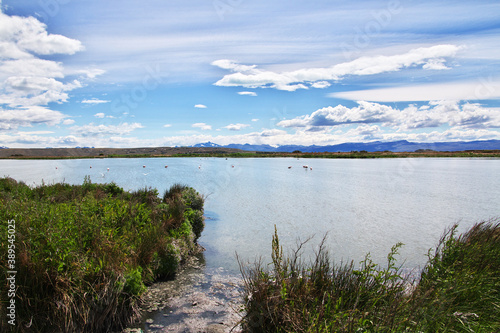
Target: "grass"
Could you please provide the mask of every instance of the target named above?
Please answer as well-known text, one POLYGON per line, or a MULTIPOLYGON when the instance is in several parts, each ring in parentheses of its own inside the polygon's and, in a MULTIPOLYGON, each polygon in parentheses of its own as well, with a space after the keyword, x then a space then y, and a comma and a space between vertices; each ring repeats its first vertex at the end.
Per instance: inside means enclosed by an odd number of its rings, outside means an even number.
POLYGON ((145 291, 145 285, 159 279, 172 278, 186 257, 201 251, 196 241, 203 229, 203 198, 193 189, 185 186, 175 185, 181 191, 166 200, 160 198, 156 189, 146 188, 131 192, 126 192, 115 184, 93 184, 87 177, 82 185, 56 184, 33 188, 9 178, 1 178, 0 183, 0 277, 2 283, 2 292, 0 296, 0 332, 13 328, 19 332, 107 332, 121 328, 139 315, 138 311, 141 294, 145 291), (7 293, 3 292, 6 279, 8 250, 7 225, 8 220, 15 220, 16 310, 16 326, 12 327, 6 323, 7 293))
POLYGON ((387 257, 387 266, 381 267, 373 263, 368 254, 356 269, 354 263, 339 265, 332 263, 322 240, 313 262, 308 263, 302 262, 300 255, 304 242, 290 256, 284 256, 276 230, 272 243, 272 262, 269 269, 258 261, 252 266, 240 265, 245 285, 244 291, 245 314, 242 320, 242 327, 247 332, 500 332, 500 219, 477 223, 464 234, 457 236, 455 225, 443 235, 434 253, 429 252, 428 261, 419 278, 415 280, 403 274, 400 266, 396 265, 396 257, 402 244, 396 244, 387 257))

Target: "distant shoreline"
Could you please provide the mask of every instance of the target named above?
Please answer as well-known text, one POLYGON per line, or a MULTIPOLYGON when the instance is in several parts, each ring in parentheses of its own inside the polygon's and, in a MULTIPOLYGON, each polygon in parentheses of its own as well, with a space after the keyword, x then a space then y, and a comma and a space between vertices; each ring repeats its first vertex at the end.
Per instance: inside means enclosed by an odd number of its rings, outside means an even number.
POLYGON ((102 158, 125 157, 139 158, 144 157, 168 157, 186 154, 226 154, 244 152, 243 150, 230 148, 192 147, 144 147, 142 148, 10 148, 0 149, 0 159, 61 159, 84 158, 102 158))
POLYGON ((296 151, 292 152, 270 152, 248 151, 232 148, 206 147, 146 147, 144 148, 10 148, 0 149, 0 159, 75 159, 98 158, 146 158, 169 157, 232 157, 236 158, 263 157, 284 157, 307 158, 353 158, 357 159, 370 158, 401 158, 424 157, 487 157, 500 158, 500 150, 481 150, 447 151, 419 150, 412 152, 399 152, 383 151, 372 152, 364 151, 338 152, 319 152, 313 153, 296 151))

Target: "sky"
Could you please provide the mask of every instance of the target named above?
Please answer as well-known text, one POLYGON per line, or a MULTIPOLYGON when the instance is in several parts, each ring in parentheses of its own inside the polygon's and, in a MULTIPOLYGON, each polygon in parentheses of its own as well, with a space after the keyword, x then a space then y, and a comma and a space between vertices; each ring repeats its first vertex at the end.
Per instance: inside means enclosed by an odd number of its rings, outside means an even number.
POLYGON ((500 139, 500 1, 438 1, 396 0, 373 1, 233 0, 108 0, 0 0, 0 147, 118 147, 187 146, 210 141, 217 144, 330 145, 348 142, 392 141, 435 142, 500 139))

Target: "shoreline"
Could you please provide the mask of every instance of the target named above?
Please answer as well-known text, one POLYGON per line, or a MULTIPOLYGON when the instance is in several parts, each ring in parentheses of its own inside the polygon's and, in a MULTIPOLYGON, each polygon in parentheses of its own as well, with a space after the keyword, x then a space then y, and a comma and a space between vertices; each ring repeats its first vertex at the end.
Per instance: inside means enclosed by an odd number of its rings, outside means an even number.
POLYGON ((66 159, 93 159, 116 158, 157 158, 180 157, 192 157, 253 158, 257 157, 262 158, 288 157, 292 158, 359 159, 392 158, 435 158, 439 157, 484 158, 500 158, 500 150, 480 150, 446 151, 420 150, 412 152, 402 152, 380 151, 372 152, 364 151, 338 152, 318 152, 312 153, 296 151, 292 152, 272 152, 246 151, 232 148, 186 147, 154 147, 150 148, 10 148, 0 149, 0 160, 43 160, 66 159))

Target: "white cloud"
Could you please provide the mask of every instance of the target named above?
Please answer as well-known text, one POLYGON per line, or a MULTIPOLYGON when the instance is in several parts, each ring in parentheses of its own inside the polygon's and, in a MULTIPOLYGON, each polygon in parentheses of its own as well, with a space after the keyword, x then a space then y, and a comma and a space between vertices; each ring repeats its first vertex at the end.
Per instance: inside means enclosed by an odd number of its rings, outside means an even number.
POLYGON ((138 123, 124 123, 117 125, 95 125, 94 122, 86 125, 80 126, 75 126, 70 128, 70 129, 74 135, 78 135, 84 137, 102 136, 115 135, 127 135, 136 129, 145 127, 138 123))
POLYGON ((202 104, 197 104, 193 107, 198 108, 204 108, 202 109, 207 108, 207 106, 202 104))
POLYGON ((62 124, 65 125, 71 125, 75 123, 76 122, 72 119, 67 119, 63 121, 62 124))
POLYGON ((39 135, 52 134, 55 132, 51 131, 20 131, 16 133, 18 134, 16 135, 39 135))
POLYGON ((451 101, 430 102, 426 105, 419 107, 412 105, 400 110, 382 104, 360 101, 356 107, 349 108, 342 105, 325 107, 310 114, 301 116, 291 119, 281 121, 276 125, 286 128, 303 128, 308 131, 320 131, 335 127, 356 124, 380 124, 385 127, 390 127, 402 131, 429 128, 435 128, 445 125, 458 128, 500 128, 500 108, 487 108, 477 104, 468 103, 462 104, 451 101))
POLYGON ((427 63, 423 65, 423 69, 438 70, 442 70, 451 69, 445 65, 446 60, 442 58, 435 58, 437 59, 432 59, 427 62, 427 63))
POLYGON ((103 113, 97 113, 93 116, 95 117, 98 118, 102 118, 101 119, 105 117, 105 114, 103 113))
POLYGON ((193 126, 191 127, 196 128, 200 128, 202 130, 211 130, 212 128, 212 126, 210 125, 208 125, 204 123, 196 123, 191 125, 193 126))
POLYGON ((257 96, 257 93, 248 91, 242 91, 237 93, 240 95, 249 96, 253 96, 253 97, 257 96))
POLYGON ((255 122, 259 121, 259 119, 255 118, 250 121, 255 122))
POLYGON ((6 78, 10 76, 27 77, 61 78, 64 77, 62 64, 58 62, 35 58, 24 59, 23 58, 3 61, 0 65, 0 75, 6 78))
POLYGON ((309 115, 302 116, 289 120, 282 120, 276 125, 283 127, 313 127, 334 126, 358 123, 379 123, 388 121, 395 111, 391 107, 375 103, 371 103, 360 101, 358 107, 349 108, 342 105, 338 105, 334 107, 329 106, 318 110, 309 115))
POLYGON ((172 127, 172 124, 167 124, 163 125, 164 128, 168 128, 172 127))
POLYGON ((485 129, 459 129, 455 128, 442 131, 434 131, 425 133, 419 132, 386 132, 377 125, 369 125, 361 124, 356 127, 344 131, 338 130, 332 133, 326 132, 318 132, 298 131, 294 133, 289 133, 283 130, 273 129, 264 129, 260 131, 244 134, 228 135, 219 135, 195 134, 148 139, 127 136, 127 137, 117 135, 111 136, 79 136, 73 135, 58 137, 27 135, 9 135, 0 133, 0 141, 2 145, 20 147, 40 147, 49 146, 53 147, 84 146, 107 147, 147 147, 170 146, 187 146, 208 141, 223 145, 234 143, 239 144, 266 144, 274 146, 291 144, 304 145, 330 145, 348 142, 365 142, 371 140, 391 141, 398 140, 406 140, 416 142, 462 141, 500 139, 500 131, 485 129))
POLYGON ((233 71, 234 72, 259 73, 259 71, 255 69, 258 66, 254 65, 242 65, 235 61, 226 59, 220 59, 222 60, 217 60, 212 62, 211 64, 220 68, 233 71))
POLYGON ((91 105, 99 104, 103 104, 111 102, 108 100, 102 100, 95 98, 91 98, 93 99, 85 99, 81 101, 81 103, 86 104, 93 104, 91 105))
POLYGON ((366 90, 351 91, 332 93, 328 95, 330 97, 353 100, 363 100, 379 102, 416 101, 443 100, 452 100, 456 101, 465 100, 477 100, 500 99, 500 78, 487 77, 489 78, 481 78, 476 81, 445 83, 429 84, 400 87, 396 87, 366 90))
POLYGON ((238 124, 231 124, 224 127, 222 128, 225 128, 231 131, 239 131, 244 128, 251 126, 247 124, 236 123, 238 124))
MULTIPOLYGON (((64 68, 61 62, 39 58, 45 56, 58 54, 71 55, 84 49, 80 41, 60 35, 47 33, 47 26, 33 17, 7 16, 0 9, 0 83, 0 103, 7 107, 0 110, 1 129, 15 129, 21 126, 30 126, 41 124, 52 126, 62 123, 67 125, 71 123, 67 116, 58 111, 49 110, 46 106, 52 103, 60 104, 68 101, 69 97, 68 92, 81 87, 85 84, 78 78, 68 78, 64 68)), ((94 70, 90 76, 99 74, 99 70, 94 70)))
POLYGON ((311 86, 311 87, 321 89, 329 87, 331 84, 329 82, 325 81, 316 81, 318 82, 314 82, 311 86))
POLYGON ((351 91, 332 93, 327 96, 331 97, 354 100, 363 100, 377 102, 410 102, 440 100, 451 100, 455 101, 472 100, 500 99, 500 79, 491 77, 486 78, 482 78, 475 81, 429 84, 401 87, 351 91))
MULTIPOLYGON (((88 78, 91 79, 93 79, 97 77, 98 76, 103 75, 106 71, 101 69, 97 69, 95 68, 93 69, 77 70, 76 69, 75 74, 84 75, 88 78)), ((70 73, 71 75, 71 72, 70 73)))
POLYGON ((62 122, 67 116, 58 111, 54 111, 42 106, 32 106, 15 109, 6 110, 4 109, 0 109, 0 130, 9 130, 16 129, 19 127, 31 127, 34 125, 43 124, 49 126, 53 126, 62 122))
POLYGON ((488 140, 500 140, 500 132, 482 129, 478 130, 474 129, 465 130, 456 128, 443 131, 436 131, 420 133, 405 133, 401 132, 393 133, 387 133, 383 135, 383 141, 403 140, 407 140, 413 142, 438 142, 461 141, 488 140))
POLYGON ((46 30, 47 26, 33 17, 9 16, 0 11, 0 20, 2 23, 2 28, 0 31, 0 40, 5 41, 14 49, 21 53, 15 54, 1 53, 0 57, 5 58, 12 56, 18 58, 20 54, 24 57, 29 57, 29 53, 34 53, 40 55, 65 54, 71 55, 84 49, 80 41, 68 38, 64 36, 55 34, 48 34, 46 30))
POLYGON ((403 69, 421 65, 425 69, 445 69, 444 58, 454 57, 461 47, 453 45, 438 45, 430 47, 413 49, 406 53, 392 56, 384 56, 362 57, 355 60, 324 68, 308 68, 279 73, 257 69, 255 65, 250 66, 242 65, 230 60, 219 60, 211 63, 215 66, 232 71, 235 73, 226 75, 214 84, 218 86, 237 86, 249 88, 274 88, 279 90, 294 91, 298 89, 305 89, 309 87, 324 88, 328 82, 341 80, 348 75, 371 75, 389 72, 399 71, 403 69))
POLYGON ((3 88, 0 92, 0 103, 9 105, 11 107, 42 105, 46 105, 50 103, 62 103, 67 101, 68 97, 67 91, 70 91, 83 85, 77 80, 67 83, 63 83, 52 78, 27 76, 10 76, 4 81, 3 88))

